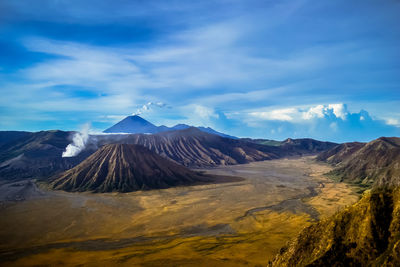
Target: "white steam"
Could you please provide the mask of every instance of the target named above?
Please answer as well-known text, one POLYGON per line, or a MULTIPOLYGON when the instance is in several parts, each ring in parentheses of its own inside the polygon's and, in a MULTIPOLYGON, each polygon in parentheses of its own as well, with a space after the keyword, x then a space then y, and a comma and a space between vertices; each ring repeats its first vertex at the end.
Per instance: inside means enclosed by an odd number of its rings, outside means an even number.
POLYGON ((76 132, 73 137, 72 142, 72 143, 67 146, 65 151, 62 153, 62 157, 73 157, 78 155, 85 147, 89 138, 89 132, 90 126, 89 124, 85 124, 82 128, 80 132, 76 132))
POLYGON ((137 109, 138 110, 131 115, 140 115, 145 112, 149 111, 151 108, 151 106, 155 106, 161 108, 165 107, 166 105, 165 103, 161 102, 155 102, 157 103, 152 102, 148 102, 148 103, 142 106, 141 108, 137 109))

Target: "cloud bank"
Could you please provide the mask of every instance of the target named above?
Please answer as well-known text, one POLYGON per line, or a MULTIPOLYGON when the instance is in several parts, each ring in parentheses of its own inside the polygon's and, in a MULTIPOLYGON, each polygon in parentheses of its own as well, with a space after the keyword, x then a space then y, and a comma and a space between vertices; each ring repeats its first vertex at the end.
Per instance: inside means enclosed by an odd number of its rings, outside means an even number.
POLYGON ((287 137, 303 138, 308 137, 325 140, 341 142, 352 141, 368 141, 383 136, 400 136, 400 128, 396 125, 395 121, 389 121, 371 116, 367 111, 351 112, 346 104, 338 103, 332 104, 323 104, 308 106, 300 106, 272 109, 274 108, 265 108, 261 110, 250 110, 240 113, 227 114, 232 120, 241 120, 246 121, 248 126, 254 129, 251 133, 259 137, 266 136, 272 139, 283 139, 287 137))
MULTIPOLYGON (((309 121, 314 119, 327 118, 333 118, 337 119, 346 120, 349 115, 351 115, 347 108, 346 104, 337 103, 339 104, 318 105, 304 108, 298 107, 294 108, 274 109, 267 111, 259 111, 249 112, 249 115, 263 120, 290 121, 294 123, 300 123, 304 121, 309 121)), ((365 119, 361 116, 360 118, 365 119)))

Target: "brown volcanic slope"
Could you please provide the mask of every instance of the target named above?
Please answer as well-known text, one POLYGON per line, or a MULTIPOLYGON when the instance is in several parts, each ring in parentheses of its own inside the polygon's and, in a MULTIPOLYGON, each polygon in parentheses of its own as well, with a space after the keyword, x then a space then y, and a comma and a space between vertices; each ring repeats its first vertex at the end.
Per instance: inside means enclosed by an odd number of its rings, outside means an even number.
POLYGON ((353 142, 349 143, 345 143, 338 145, 331 149, 322 152, 317 156, 317 160, 322 161, 335 165, 340 163, 352 157, 353 153, 354 153, 360 149, 365 145, 365 143, 353 142))
POLYGON ((164 132, 152 135, 139 134, 123 136, 118 140, 110 140, 109 137, 99 137, 100 143, 119 143, 138 144, 146 147, 164 157, 172 160, 185 166, 196 167, 208 167, 222 165, 240 164, 263 160, 273 159, 292 154, 277 147, 266 146, 244 141, 221 137, 216 135, 203 132, 195 128, 189 128, 184 130, 164 132))
MULTIPOLYGON (((373 184, 380 185, 395 185, 399 184, 400 178, 400 138, 394 137, 382 137, 365 144, 353 143, 346 153, 346 149, 342 149, 329 157, 323 156, 331 154, 331 151, 324 152, 318 157, 320 160, 324 160, 330 163, 337 163, 337 167, 329 173, 336 177, 341 181, 356 183, 368 186, 373 184)), ((342 147, 347 144, 343 144, 342 147)))
POLYGON ((110 144, 102 147, 77 166, 63 173, 50 184, 55 189, 61 189, 67 191, 79 191, 110 192, 114 191, 123 192, 127 192, 139 190, 158 189, 182 185, 190 185, 209 182, 213 182, 212 177, 195 172, 162 157, 142 146, 126 144, 110 144))
POLYGON ((337 154, 329 151, 319 158, 338 163, 338 167, 332 173, 346 181, 362 183, 368 186, 373 185, 371 190, 365 192, 361 200, 355 204, 337 213, 333 216, 304 229, 298 237, 282 249, 271 264, 273 266, 400 266, 400 138, 390 138, 382 137, 364 145, 356 144, 352 146, 342 145, 335 149, 337 154))
POLYGON ((337 146, 337 144, 335 143, 329 142, 325 142, 312 139, 309 138, 295 139, 294 139, 289 138, 281 142, 280 147, 281 148, 289 152, 292 152, 300 154, 305 154, 316 153, 330 149, 337 146))

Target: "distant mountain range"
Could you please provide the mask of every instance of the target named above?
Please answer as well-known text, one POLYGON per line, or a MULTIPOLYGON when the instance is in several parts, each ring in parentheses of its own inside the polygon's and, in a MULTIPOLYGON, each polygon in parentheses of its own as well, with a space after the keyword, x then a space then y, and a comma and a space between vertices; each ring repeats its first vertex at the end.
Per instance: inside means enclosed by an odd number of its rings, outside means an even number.
POLYGON ((44 179, 74 167, 104 145, 111 144, 137 144, 145 147, 165 158, 187 167, 206 167, 237 164, 273 159, 289 156, 310 154, 329 149, 337 145, 333 143, 316 141, 311 139, 292 139, 273 146, 260 144, 251 140, 225 138, 217 135, 204 132, 195 127, 182 130, 174 130, 153 134, 124 134, 102 135, 90 136, 85 148, 77 157, 63 158, 61 156, 66 147, 71 141, 74 132, 54 131, 45 131, 33 133, 23 132, 0 132, 0 136, 4 135, 0 145, 0 179, 30 179, 35 178, 44 179))
MULTIPOLYGON (((183 124, 178 124, 172 127, 168 127, 163 125, 157 126, 137 115, 128 116, 119 122, 107 129, 102 132, 107 133, 126 133, 137 134, 141 133, 146 134, 152 134, 169 131, 182 130, 194 127, 189 125, 183 124)), ((195 127, 204 132, 217 135, 228 138, 237 139, 237 137, 231 136, 217 131, 209 127, 203 127, 195 127)))
POLYGON ((320 141, 308 138, 295 139, 289 138, 282 141, 271 140, 267 139, 261 139, 241 138, 241 140, 269 146, 274 146, 297 152, 303 154, 312 153, 316 153, 330 149, 336 147, 338 143, 320 141))
POLYGON ((282 142, 278 145, 273 146, 260 144, 249 139, 235 139, 227 138, 212 134, 202 131, 196 127, 192 127, 181 130, 169 131, 154 134, 111 135, 95 136, 99 146, 104 144, 113 143, 117 143, 138 144, 146 147, 160 155, 188 167, 210 167, 222 165, 227 165, 242 164, 257 161, 275 159, 290 156, 309 154, 314 154, 335 147, 337 143, 325 142, 309 139, 289 139, 282 142))

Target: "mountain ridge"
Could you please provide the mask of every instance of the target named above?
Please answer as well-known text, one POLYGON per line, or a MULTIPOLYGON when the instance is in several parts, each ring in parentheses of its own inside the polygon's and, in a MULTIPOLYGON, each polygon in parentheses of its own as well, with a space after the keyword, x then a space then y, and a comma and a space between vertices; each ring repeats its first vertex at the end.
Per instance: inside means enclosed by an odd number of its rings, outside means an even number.
POLYGON ((202 131, 213 134, 228 138, 237 139, 237 137, 231 136, 217 131, 209 127, 204 127, 200 126, 196 127, 185 124, 178 124, 174 126, 170 127, 163 125, 157 126, 137 115, 134 115, 126 117, 122 120, 110 127, 103 131, 105 133, 122 133, 141 134, 139 133, 148 134, 154 134, 167 131, 182 130, 193 127, 197 128, 202 131))
POLYGON ((311 147, 313 151, 307 151, 308 146, 291 149, 291 145, 283 146, 271 146, 259 144, 246 140, 225 138, 217 135, 206 133, 194 127, 177 131, 168 131, 155 134, 134 134, 90 135, 85 148, 76 157, 62 158, 61 156, 67 145, 71 143, 75 132, 53 131, 45 131, 25 134, 13 140, 5 138, 4 144, 0 146, 0 179, 6 179, 10 180, 24 178, 34 178, 45 179, 57 173, 64 171, 77 165, 103 145, 121 143, 142 145, 166 158, 188 167, 208 167, 246 163, 263 160, 267 160, 291 156, 315 153, 321 149, 325 149, 326 143, 316 141, 316 145, 321 145, 320 149, 311 147))
POLYGON ((329 174, 340 178, 341 181, 363 185, 369 189, 364 192, 361 199, 356 203, 317 223, 305 228, 296 238, 283 247, 273 261, 268 264, 272 266, 400 266, 400 138, 394 137, 382 137, 367 143, 352 143, 342 144, 320 154, 317 159, 337 166, 329 174))
POLYGON ((34 133, 24 134, 5 143, 0 148, 0 178, 9 180, 33 178, 44 178, 56 172, 63 171, 73 167, 79 163, 93 152, 87 150, 83 151, 75 157, 65 158, 61 157, 62 153, 70 142, 70 138, 74 133, 55 130, 50 131, 42 131, 34 133))
POLYGON ((400 180, 400 138, 396 137, 382 137, 365 144, 361 143, 349 143, 340 145, 330 151, 329 150, 322 153, 317 157, 317 160, 324 161, 335 165, 335 169, 328 173, 338 180, 368 186, 375 184, 379 185, 398 184, 400 180))

